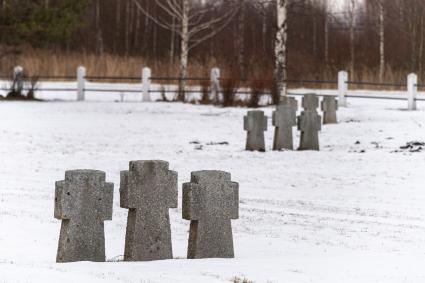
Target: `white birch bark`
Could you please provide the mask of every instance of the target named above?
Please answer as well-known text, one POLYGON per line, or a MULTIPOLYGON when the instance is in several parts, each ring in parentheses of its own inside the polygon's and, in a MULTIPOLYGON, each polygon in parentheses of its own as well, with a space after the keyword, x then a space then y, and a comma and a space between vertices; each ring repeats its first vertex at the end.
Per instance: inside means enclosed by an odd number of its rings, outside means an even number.
POLYGON ((178 101, 185 101, 185 93, 186 83, 185 79, 187 78, 188 57, 189 45, 189 19, 190 5, 189 0, 183 0, 182 7, 182 20, 181 43, 180 66, 180 73, 179 90, 178 101))
POLYGON ((422 74, 423 68, 423 58, 424 40, 424 15, 422 11, 421 15, 420 26, 420 38, 418 56, 418 62, 419 74, 422 74))
POLYGON ((193 6, 197 9, 192 9, 193 2, 190 0, 169 0, 165 1, 155 0, 155 9, 159 8, 163 12, 168 13, 169 18, 160 16, 149 12, 149 8, 141 4, 146 1, 138 0, 128 0, 135 4, 138 9, 152 22, 155 24, 154 28, 160 27, 176 33, 179 38, 181 43, 180 54, 180 71, 179 91, 178 99, 184 101, 185 78, 187 79, 189 54, 190 50, 221 32, 232 20, 236 14, 235 4, 230 5, 219 17, 210 17, 209 12, 214 11, 216 7, 213 3, 204 3, 200 6, 193 6), (172 23, 175 18, 175 24, 172 23))
POLYGON ((277 90, 280 96, 285 96, 287 92, 287 86, 286 81, 287 73, 286 75, 287 61, 287 0, 277 0, 277 28, 275 42, 275 74, 276 78, 277 90))
POLYGON ((355 61, 355 18, 356 0, 350 0, 349 19, 349 24, 350 44, 350 75, 352 80, 354 79, 355 61))

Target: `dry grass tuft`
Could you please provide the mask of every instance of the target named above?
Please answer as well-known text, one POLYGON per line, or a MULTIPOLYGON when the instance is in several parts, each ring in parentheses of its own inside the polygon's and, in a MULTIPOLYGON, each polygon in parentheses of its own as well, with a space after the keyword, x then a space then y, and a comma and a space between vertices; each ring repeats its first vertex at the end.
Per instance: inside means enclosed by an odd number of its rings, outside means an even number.
POLYGON ((234 283, 254 283, 254 282, 249 280, 245 278, 241 278, 236 276, 234 278, 233 277, 231 282, 234 283))

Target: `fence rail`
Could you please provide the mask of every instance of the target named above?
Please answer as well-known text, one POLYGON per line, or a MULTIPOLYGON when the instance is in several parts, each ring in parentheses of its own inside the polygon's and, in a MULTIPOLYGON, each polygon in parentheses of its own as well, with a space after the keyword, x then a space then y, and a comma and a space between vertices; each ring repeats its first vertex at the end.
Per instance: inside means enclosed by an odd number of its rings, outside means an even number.
POLYGON ((148 79, 156 81, 210 81, 211 79, 212 78, 198 77, 188 77, 184 78, 178 77, 151 77, 148 79))
POLYGON ((141 81, 141 77, 125 76, 88 76, 83 77, 87 80, 106 80, 123 81, 141 81))
POLYGON ((397 87, 405 87, 407 86, 406 83, 389 83, 383 82, 385 83, 379 82, 372 82, 354 81, 347 81, 346 83, 349 85, 357 85, 374 86, 380 86, 397 87))
MULTIPOLYGON (((235 79, 222 77, 218 68, 211 69, 210 77, 187 77, 187 78, 160 76, 153 76, 150 68, 143 68, 140 77, 134 76, 111 76, 87 75, 85 67, 79 67, 75 76, 52 76, 48 75, 34 76, 26 76, 23 71, 23 67, 16 67, 12 76, 8 76, 0 75, 0 79, 5 79, 13 82, 13 87, 23 90, 30 90, 52 92, 77 92, 77 100, 81 101, 85 100, 85 93, 91 92, 124 94, 125 93, 140 93, 143 101, 151 101, 151 94, 164 93, 180 93, 177 84, 172 84, 175 88, 166 90, 163 85, 160 89, 152 87, 152 81, 157 81, 159 84, 163 82, 179 82, 183 81, 204 82, 209 82, 209 90, 211 97, 218 98, 223 92, 223 86, 224 82, 235 79), (64 80, 76 82, 76 87, 45 87, 41 86, 31 87, 24 85, 23 80, 44 80, 51 81, 64 80), (104 87, 86 85, 91 81, 110 82, 110 83, 131 81, 138 88, 119 87, 115 86, 104 87)), ((412 110, 416 109, 416 101, 425 101, 425 97, 421 98, 416 96, 419 88, 425 88, 425 84, 418 84, 417 75, 413 74, 408 75, 406 83, 360 81, 348 80, 348 72, 342 71, 338 73, 338 80, 292 79, 285 79, 284 83, 305 85, 304 84, 327 85, 332 84, 337 85, 337 94, 319 94, 319 96, 337 96, 339 106, 346 106, 346 99, 350 98, 377 99, 407 101, 408 109, 412 110), (406 96, 380 95, 348 94, 349 86, 364 86, 405 88, 406 96)), ((183 92, 188 94, 205 92, 205 85, 196 88, 192 85, 187 87, 183 92)), ((239 95, 252 95, 253 91, 249 87, 249 83, 247 87, 240 87, 233 93, 239 95)), ((265 82, 274 84, 273 80, 263 80, 245 78, 236 80, 239 82, 265 82)), ((266 89, 261 92, 261 95, 272 95, 271 89, 266 89)), ((11 88, 0 87, 0 91, 9 91, 11 88)), ((288 95, 293 95, 298 96, 303 94, 299 93, 289 92, 288 95)))

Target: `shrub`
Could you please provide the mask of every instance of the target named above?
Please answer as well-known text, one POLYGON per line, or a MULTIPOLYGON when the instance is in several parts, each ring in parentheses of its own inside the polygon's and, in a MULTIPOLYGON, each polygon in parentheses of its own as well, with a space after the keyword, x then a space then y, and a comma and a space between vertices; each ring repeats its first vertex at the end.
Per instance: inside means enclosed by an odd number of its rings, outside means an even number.
POLYGON ((252 80, 250 83, 251 93, 250 98, 248 103, 248 107, 254 108, 258 108, 261 97, 264 92, 265 88, 265 81, 261 80, 252 80))
POLYGON ((207 80, 202 80, 200 81, 201 89, 201 95, 200 104, 209 104, 211 103, 210 96, 210 82, 207 80))
POLYGON ((239 87, 239 81, 235 79, 227 79, 222 81, 222 106, 225 107, 230 107, 235 105, 235 96, 239 87))

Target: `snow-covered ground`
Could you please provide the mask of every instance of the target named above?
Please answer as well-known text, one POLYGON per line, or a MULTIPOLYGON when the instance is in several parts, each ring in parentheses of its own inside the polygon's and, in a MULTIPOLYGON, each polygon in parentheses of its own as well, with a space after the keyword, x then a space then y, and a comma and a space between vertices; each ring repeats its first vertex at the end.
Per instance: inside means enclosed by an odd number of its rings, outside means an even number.
MULTIPOLYGON (((341 124, 324 126, 320 136, 322 150, 318 152, 271 152, 273 133, 271 125, 266 135, 268 151, 264 153, 244 152, 245 134, 242 123, 246 109, 185 105, 177 103, 51 102, 30 103, 0 102, 0 282, 230 282, 235 276, 257 282, 321 282, 325 283, 356 282, 425 282, 425 153, 395 152, 408 141, 425 141, 425 103, 419 103, 420 111, 410 112, 402 110, 408 104, 398 101, 349 99, 349 107, 338 112, 341 124), (174 260, 131 263, 117 262, 123 253, 127 210, 119 208, 119 172, 128 168, 129 160, 161 159, 169 161, 171 169, 179 172, 180 199, 181 184, 188 181, 192 170, 219 169, 231 172, 233 180, 240 183, 240 219, 233 221, 235 259, 185 260, 189 222, 181 219, 181 198, 178 209, 170 209, 174 255, 174 260), (113 220, 105 223, 107 263, 89 263, 55 264, 60 224, 53 216, 55 181, 63 179, 65 170, 78 168, 100 169, 107 172, 107 180, 115 183, 114 209, 113 220), (229 145, 210 144, 227 141, 229 145)), ((263 108, 269 117, 273 108, 263 108)))

